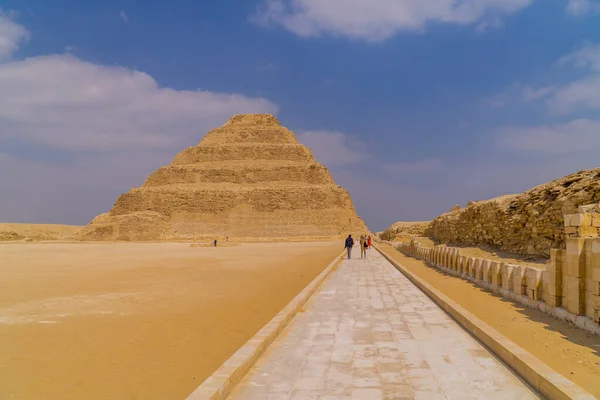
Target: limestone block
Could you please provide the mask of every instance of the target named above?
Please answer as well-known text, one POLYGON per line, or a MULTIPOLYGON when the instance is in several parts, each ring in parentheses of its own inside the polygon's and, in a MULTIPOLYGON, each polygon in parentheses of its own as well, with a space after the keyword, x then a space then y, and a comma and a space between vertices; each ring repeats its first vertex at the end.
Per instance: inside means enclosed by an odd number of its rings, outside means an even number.
POLYGON ((449 267, 451 270, 455 270, 456 268, 456 262, 459 250, 456 248, 452 248, 451 251, 450 258, 449 267))
POLYGON ((583 205, 578 207, 578 213, 581 214, 592 214, 600 212, 600 204, 590 204, 586 205, 583 205))
POLYGON ((502 264, 501 268, 502 286, 504 289, 509 290, 513 290, 513 272, 514 266, 510 264, 502 264))
POLYGON ((475 278, 479 280, 483 280, 483 262, 486 260, 480 259, 476 259, 475 266, 475 278))
POLYGON ((570 222, 570 226, 576 227, 587 226, 591 226, 592 224, 592 218, 590 214, 574 214, 569 216, 570 222))
POLYGON ((461 272, 465 275, 469 275, 470 258, 472 257, 465 256, 464 260, 463 261, 463 272, 461 272))
POLYGON ((592 226, 595 227, 600 227, 600 214, 596 214, 592 215, 592 226))
POLYGON ((466 258, 465 256, 459 256, 457 264, 457 267, 456 271, 461 274, 465 273, 463 272, 465 268, 466 258))
POLYGON ((592 280, 586 280, 586 290, 594 295, 600 295, 600 282, 592 280))
POLYGON ((566 228, 571 226, 570 215, 564 215, 564 227, 566 228))
POLYGON ((586 265, 584 253, 583 251, 585 247, 585 238, 567 238, 566 243, 566 253, 564 258, 563 271, 567 276, 576 277, 585 277, 585 273, 586 265))
POLYGON ((466 273, 470 276, 474 276, 475 265, 476 259, 475 257, 468 257, 467 265, 467 269, 466 273))
POLYGON ((491 265, 492 261, 488 259, 485 259, 482 264, 482 280, 487 283, 491 283, 491 265))
POLYGON ((562 298, 559 296, 549 295, 551 294, 546 293, 545 297, 545 301, 548 306, 553 307, 560 307, 562 304, 562 298))
POLYGON ((583 314, 585 311, 585 292, 584 288, 585 282, 584 280, 576 277, 567 276, 565 281, 566 285, 563 289, 563 302, 567 311, 577 315, 583 314))
POLYGON ((442 249, 442 251, 441 266, 447 268, 448 266, 448 261, 450 249, 446 247, 442 249))
POLYGON ((526 284, 525 273, 526 267, 515 265, 513 268, 513 275, 512 273, 513 280, 512 285, 513 283, 513 290, 516 294, 521 295, 526 295, 527 283, 526 284))
POLYGON ((531 299, 538 300, 542 300, 543 292, 543 283, 541 279, 543 270, 531 267, 526 267, 525 271, 527 291, 527 296, 531 299))
POLYGON ((490 266, 491 282, 493 286, 499 287, 503 287, 502 284, 502 280, 501 271, 503 264, 497 261, 492 261, 490 266))
POLYGON ((598 237, 598 228, 595 227, 590 225, 586 225, 579 227, 579 236, 581 237, 590 238, 594 238, 598 237))

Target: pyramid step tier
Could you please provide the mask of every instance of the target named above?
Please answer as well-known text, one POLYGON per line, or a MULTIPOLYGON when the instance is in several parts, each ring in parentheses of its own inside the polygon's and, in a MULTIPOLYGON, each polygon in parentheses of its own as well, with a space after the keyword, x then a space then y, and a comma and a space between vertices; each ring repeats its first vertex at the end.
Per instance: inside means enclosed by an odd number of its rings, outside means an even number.
POLYGON ((275 183, 318 184, 334 184, 333 180, 328 170, 320 164, 293 163, 266 164, 254 163, 248 165, 174 165, 161 168, 152 173, 142 187, 153 187, 180 184, 200 185, 225 183, 250 185, 261 183, 267 185, 275 183))
POLYGON ((240 206, 247 205, 252 211, 299 210, 319 210, 336 207, 342 209, 354 210, 350 197, 347 191, 335 185, 316 185, 314 186, 296 186, 281 188, 258 188, 218 189, 214 190, 188 186, 136 188, 120 196, 110 212, 112 216, 144 211, 151 211, 169 216, 175 212, 194 213, 221 213, 230 211, 240 206))
POLYGON ((314 163, 316 162, 310 150, 304 146, 299 144, 246 144, 210 145, 206 145, 191 147, 184 150, 178 154, 173 160, 171 165, 185 165, 239 160, 261 160, 270 161, 274 160, 285 161, 314 163))
POLYGON ((200 142, 201 145, 227 144, 238 143, 253 143, 276 144, 299 144, 294 134, 286 128, 279 126, 264 128, 243 127, 225 127, 214 129, 207 134, 200 142))

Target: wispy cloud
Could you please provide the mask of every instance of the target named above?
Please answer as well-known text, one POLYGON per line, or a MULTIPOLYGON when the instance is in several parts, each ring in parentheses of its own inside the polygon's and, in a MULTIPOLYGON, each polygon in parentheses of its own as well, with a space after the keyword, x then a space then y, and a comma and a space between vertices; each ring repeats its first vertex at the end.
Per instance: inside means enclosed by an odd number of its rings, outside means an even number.
POLYGON ((517 151, 538 153, 551 155, 558 154, 569 154, 585 152, 594 152, 600 155, 600 121, 596 121, 587 119, 579 119, 570 122, 550 125, 544 125, 529 127, 506 127, 499 130, 496 137, 496 143, 499 147, 517 151))
POLYGON ((129 19, 127 15, 124 11, 120 11, 119 16, 125 23, 129 23, 129 19))
POLYGON ((16 15, 14 12, 4 12, 0 7, 0 59, 4 59, 9 57, 18 49, 21 44, 29 39, 30 33, 22 26, 16 23, 13 19, 16 15))
MULTIPOLYGON (((139 186, 150 171, 169 162, 175 152, 198 142, 204 132, 222 124, 233 114, 263 112, 277 114, 278 106, 265 98, 198 90, 177 90, 160 86, 151 75, 128 68, 93 63, 68 54, 54 54, 0 63, 0 193, 0 220, 16 220, 32 222, 85 223, 100 211, 109 209, 117 195, 133 186, 139 186), (62 162, 55 162, 51 153, 56 153, 62 162)), ((10 54, 27 34, 27 29, 2 16, 1 46, 4 55, 10 54)))
POLYGON ((110 149, 142 147, 182 146, 181 139, 187 137, 196 140, 200 127, 208 129, 221 123, 233 114, 241 112, 277 112, 277 106, 266 99, 248 97, 238 94, 225 94, 208 91, 183 91, 160 87, 154 79, 146 73, 121 67, 98 65, 67 54, 29 58, 25 60, 0 64, 0 139, 7 135, 26 137, 49 145, 73 149, 110 149))
POLYGON ((329 167, 336 167, 359 163, 369 159, 370 155, 366 152, 366 145, 348 134, 337 131, 330 131, 324 130, 322 131, 300 131, 298 134, 299 141, 310 148, 311 148, 317 161, 329 167))
POLYGON ((513 83, 500 93, 487 99, 486 103, 491 107, 502 107, 508 105, 514 105, 529 102, 533 103, 537 102, 548 109, 552 113, 558 115, 567 115, 576 110, 600 110, 600 44, 586 42, 577 50, 572 53, 558 59, 555 65, 560 68, 572 67, 581 70, 577 78, 565 83, 551 83, 537 87, 518 83, 513 83))
POLYGON ((266 25, 274 23, 301 37, 306 37, 326 35, 341 36, 373 42, 386 40, 400 31, 423 31, 428 23, 434 22, 461 25, 477 24, 480 31, 500 26, 502 17, 516 12, 530 5, 535 0, 480 0, 476 1, 432 0, 427 1, 419 0, 286 0, 263 0, 252 19, 260 24, 266 25))
POLYGON ((576 16, 582 16, 588 14, 596 13, 600 12, 600 3, 596 0, 568 0, 568 4, 566 9, 567 13, 576 16))

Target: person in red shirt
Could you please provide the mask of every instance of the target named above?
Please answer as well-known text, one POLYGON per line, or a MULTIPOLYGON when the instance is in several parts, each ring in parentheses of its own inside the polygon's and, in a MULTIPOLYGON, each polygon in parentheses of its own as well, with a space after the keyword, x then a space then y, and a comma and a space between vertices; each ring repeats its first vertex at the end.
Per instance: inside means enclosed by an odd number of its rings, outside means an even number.
POLYGON ((370 236, 368 236, 367 243, 369 249, 370 249, 372 244, 372 240, 370 236))

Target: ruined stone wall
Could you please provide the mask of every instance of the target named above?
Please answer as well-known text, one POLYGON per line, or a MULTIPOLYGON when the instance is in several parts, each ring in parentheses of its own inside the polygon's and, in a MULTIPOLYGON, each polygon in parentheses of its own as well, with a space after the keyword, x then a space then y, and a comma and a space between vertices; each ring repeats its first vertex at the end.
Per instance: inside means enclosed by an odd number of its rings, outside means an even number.
POLYGON ((407 240, 414 236, 423 236, 428 227, 430 223, 429 221, 425 222, 396 222, 378 236, 383 240, 390 241, 398 241, 407 240))
POLYGON ((565 240, 566 236, 563 215, 578 213, 578 206, 600 202, 600 168, 582 171, 534 188, 521 194, 505 196, 490 200, 469 203, 466 208, 443 214, 431 222, 425 234, 437 242, 461 245, 490 245, 500 249, 516 253, 549 256, 551 248, 565 248, 565 240))
POLYGON ((550 258, 544 268, 507 263, 499 261, 461 255, 461 249, 444 245, 424 246, 415 241, 396 243, 395 247, 406 254, 423 260, 430 265, 453 275, 467 279, 484 288, 507 298, 574 324, 581 329, 600 335, 600 242, 599 233, 596 228, 600 227, 600 211, 594 206, 580 209, 581 213, 564 216, 564 224, 567 230, 565 241, 565 249, 551 249, 550 258))

